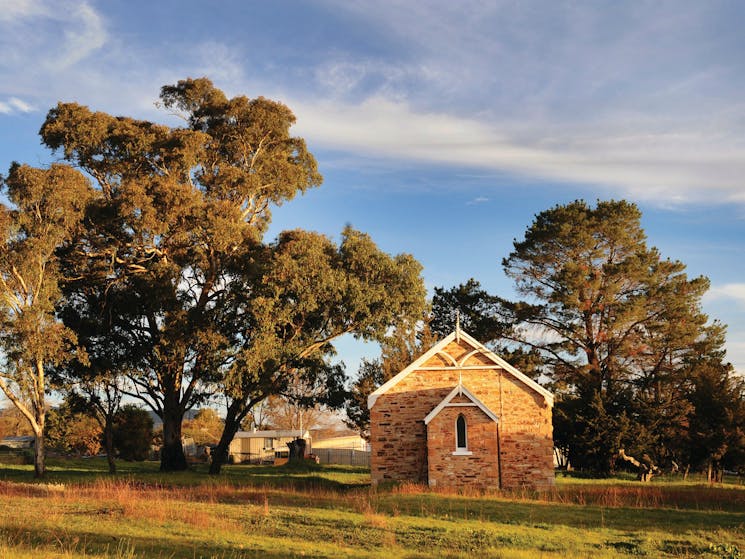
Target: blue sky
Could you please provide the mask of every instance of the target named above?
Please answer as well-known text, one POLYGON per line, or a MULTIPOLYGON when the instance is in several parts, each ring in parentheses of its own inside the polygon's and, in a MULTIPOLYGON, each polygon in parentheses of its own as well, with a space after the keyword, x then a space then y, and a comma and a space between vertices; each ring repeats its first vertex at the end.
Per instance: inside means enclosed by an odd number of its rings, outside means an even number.
MULTIPOLYGON (((75 101, 103 111, 165 121, 169 118, 153 106, 160 87, 186 77, 208 76, 230 95, 264 96, 284 101, 297 115, 296 133, 305 137, 326 180, 323 186, 275 210, 272 232, 299 226, 337 236, 347 222, 369 233, 388 252, 410 252, 422 262, 428 287, 457 285, 473 276, 492 292, 511 297, 512 289, 499 264, 538 211, 575 199, 626 198, 639 204, 650 243, 666 256, 686 262, 690 275, 708 275, 713 285, 704 302, 705 311, 729 325, 728 358, 745 372, 745 97, 745 4, 738 1, 563 2, 397 1, 153 1, 0 0, 0 173, 15 159, 37 165, 49 164, 53 156, 40 146, 37 133, 48 109, 58 101, 75 101)), ((346 342, 340 344, 341 357, 354 368, 359 355, 375 351, 346 342)))

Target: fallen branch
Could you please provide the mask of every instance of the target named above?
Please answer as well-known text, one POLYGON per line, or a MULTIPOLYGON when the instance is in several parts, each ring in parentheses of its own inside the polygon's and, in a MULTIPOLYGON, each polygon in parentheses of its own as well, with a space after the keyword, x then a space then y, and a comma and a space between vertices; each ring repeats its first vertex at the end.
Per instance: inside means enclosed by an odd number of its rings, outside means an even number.
POLYGON ((661 470, 651 462, 651 459, 645 454, 642 458, 643 462, 638 460, 632 456, 626 455, 625 451, 622 447, 618 453, 619 457, 635 466, 638 470, 638 480, 641 481, 646 482, 651 480, 653 476, 659 474, 661 470))

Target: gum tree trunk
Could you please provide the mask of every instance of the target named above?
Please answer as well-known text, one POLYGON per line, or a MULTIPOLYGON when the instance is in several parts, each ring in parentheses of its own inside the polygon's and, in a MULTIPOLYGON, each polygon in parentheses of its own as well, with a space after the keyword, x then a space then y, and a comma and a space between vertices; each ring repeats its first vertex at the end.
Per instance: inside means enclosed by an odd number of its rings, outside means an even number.
POLYGON ((174 392, 165 396, 163 410, 163 446, 161 450, 161 471, 183 471, 188 467, 183 449, 182 440, 182 424, 184 412, 174 392))
POLYGON ((42 478, 45 474, 45 463, 44 440, 43 426, 41 429, 35 430, 34 459, 34 478, 42 478))
POLYGON ((217 475, 221 472, 221 467, 228 458, 229 446, 240 427, 240 421, 226 419, 225 425, 219 442, 212 455, 212 459, 209 470, 209 474, 213 475, 217 475))
POLYGON ((113 422, 111 417, 107 416, 105 420, 104 431, 104 448, 106 453, 109 472, 111 474, 116 474, 116 469, 115 454, 113 434, 113 422))

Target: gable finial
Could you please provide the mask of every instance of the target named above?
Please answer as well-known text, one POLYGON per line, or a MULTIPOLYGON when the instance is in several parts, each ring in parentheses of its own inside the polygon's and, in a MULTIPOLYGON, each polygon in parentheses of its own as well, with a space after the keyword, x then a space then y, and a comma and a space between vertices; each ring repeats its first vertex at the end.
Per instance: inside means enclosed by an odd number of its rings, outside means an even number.
POLYGON ((456 341, 459 342, 460 340, 460 309, 456 310, 456 341))

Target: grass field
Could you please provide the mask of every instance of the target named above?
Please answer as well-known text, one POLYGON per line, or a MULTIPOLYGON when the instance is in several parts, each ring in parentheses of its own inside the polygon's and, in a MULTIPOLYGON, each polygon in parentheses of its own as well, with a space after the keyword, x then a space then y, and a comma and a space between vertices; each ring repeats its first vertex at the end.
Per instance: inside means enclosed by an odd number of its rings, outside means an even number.
POLYGON ((209 558, 232 559, 259 557, 469 557, 540 558, 679 557, 738 558, 745 554, 745 486, 734 483, 712 486, 692 481, 656 481, 643 485, 631 480, 587 480, 558 477, 555 490, 537 494, 528 491, 485 495, 434 492, 414 484, 371 490, 367 470, 347 467, 312 467, 304 468, 233 466, 217 479, 207 476, 202 468, 178 474, 160 475, 155 464, 120 464, 121 473, 114 477, 105 474, 105 462, 96 459, 50 462, 48 478, 42 483, 33 482, 30 466, 0 466, 0 557, 5 558, 209 558))

